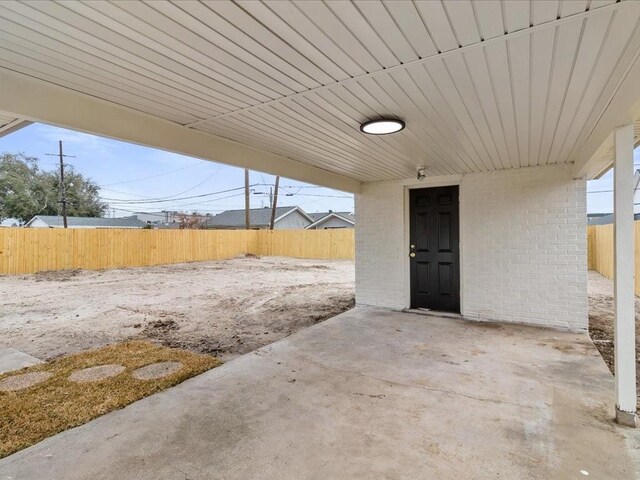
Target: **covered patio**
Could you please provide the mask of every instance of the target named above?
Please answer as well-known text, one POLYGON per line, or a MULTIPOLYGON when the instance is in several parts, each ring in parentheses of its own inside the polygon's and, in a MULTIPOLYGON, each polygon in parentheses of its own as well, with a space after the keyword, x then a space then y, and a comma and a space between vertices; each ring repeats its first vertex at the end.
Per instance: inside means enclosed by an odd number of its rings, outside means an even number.
POLYGON ((370 478, 510 478, 598 478, 637 479, 640 471, 636 430, 618 428, 612 421, 613 381, 604 363, 586 334, 562 332, 536 327, 477 322, 359 307, 120 410, 58 435, 0 461, 0 478, 37 479, 135 478, 141 480, 166 478, 215 479, 275 478, 283 479, 370 478))
POLYGON ((633 150, 640 142, 640 2, 607 0, 455 1, 255 2, 2 2, 0 8, 0 111, 9 132, 25 122, 41 122, 292 178, 356 194, 356 302, 358 309, 117 412, 46 441, 0 462, 0 472, 8 476, 37 477, 46 471, 59 478, 116 477, 139 471, 138 478, 184 477, 207 478, 449 477, 562 478, 589 472, 603 478, 635 478, 630 431, 610 422, 636 426, 635 341, 633 282, 633 150), (586 183, 615 165, 616 278, 616 384, 587 337, 586 183), (398 313, 408 308, 449 311, 477 321, 502 321, 502 325, 398 313), (399 127, 387 135, 369 135, 364 128, 379 120, 399 127))

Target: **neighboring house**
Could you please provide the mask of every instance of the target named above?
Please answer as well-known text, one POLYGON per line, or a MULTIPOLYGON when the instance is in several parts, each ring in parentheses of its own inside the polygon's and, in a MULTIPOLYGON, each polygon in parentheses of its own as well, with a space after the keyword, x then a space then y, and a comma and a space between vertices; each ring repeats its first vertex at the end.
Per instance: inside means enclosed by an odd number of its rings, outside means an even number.
POLYGON ((587 215, 587 225, 594 225, 611 223, 611 219, 613 218, 612 214, 606 213, 595 213, 587 215))
POLYGON ((128 216, 122 218, 136 218, 141 221, 147 223, 154 223, 167 222, 169 212, 136 212, 132 215, 128 216))
POLYGON ((308 215, 313 219, 313 223, 307 226, 306 229, 332 229, 355 228, 355 216, 350 212, 335 212, 331 211, 311 213, 308 215))
MULTIPOLYGON (((145 227, 146 223, 141 221, 136 218, 112 218, 90 217, 79 217, 67 216, 67 224, 69 228, 89 228, 102 229, 106 228, 131 229, 137 229, 145 227)), ((30 228, 63 228, 63 216, 36 215, 24 226, 30 228)))
POLYGON ((7 219, 3 219, 0 223, 0 227, 20 227, 22 222, 18 219, 14 218, 5 218, 7 219))
POLYGON ((164 210, 159 212, 137 212, 125 218, 137 218, 142 221, 148 223, 156 223, 171 224, 175 222, 179 222, 184 216, 191 216, 204 217, 209 215, 192 214, 176 211, 170 211, 164 210))
MULTIPOLYGON (((601 225, 612 224, 614 221, 614 217, 613 212, 609 214, 589 214, 588 217, 588 222, 587 220, 588 225, 601 225)), ((634 213, 634 221, 640 220, 640 213, 634 213)))
POLYGON ((187 213, 172 211, 164 211, 160 212, 136 212, 135 214, 121 218, 133 219, 137 219, 151 225, 155 228, 165 229, 168 228, 199 228, 212 216, 209 214, 187 213))
MULTIPOLYGON (((295 206, 277 207, 274 224, 274 229, 304 229, 313 222, 313 219, 299 207, 295 206)), ((205 224, 204 228, 218 229, 245 229, 245 209, 238 210, 229 210, 221 213, 208 220, 205 224)), ((253 229, 265 229, 269 228, 272 210, 271 208, 265 207, 266 208, 250 209, 250 227, 253 229)))
POLYGON ((160 222, 162 223, 153 223, 152 225, 154 229, 180 229, 180 223, 178 222, 173 222, 169 223, 165 222, 160 222))

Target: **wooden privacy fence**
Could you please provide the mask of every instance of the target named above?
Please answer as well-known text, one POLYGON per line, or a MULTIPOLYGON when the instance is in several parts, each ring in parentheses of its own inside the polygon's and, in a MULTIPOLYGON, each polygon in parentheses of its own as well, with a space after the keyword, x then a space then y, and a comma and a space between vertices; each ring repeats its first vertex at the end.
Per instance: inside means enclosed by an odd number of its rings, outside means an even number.
POLYGON ((354 229, 296 230, 137 230, 117 229, 76 229, 0 228, 0 274, 23 274, 49 270, 82 269, 93 270, 225 259, 231 258, 240 254, 269 255, 316 259, 354 259, 354 229))
MULTIPOLYGON (((597 271, 608 278, 613 278, 614 269, 613 254, 614 250, 613 245, 613 224, 595 225, 588 226, 588 269, 597 271)), ((640 295, 640 268, 640 247, 639 243, 640 237, 640 221, 634 222, 635 232, 635 249, 634 262, 636 275, 635 278, 635 289, 636 295, 640 295)))

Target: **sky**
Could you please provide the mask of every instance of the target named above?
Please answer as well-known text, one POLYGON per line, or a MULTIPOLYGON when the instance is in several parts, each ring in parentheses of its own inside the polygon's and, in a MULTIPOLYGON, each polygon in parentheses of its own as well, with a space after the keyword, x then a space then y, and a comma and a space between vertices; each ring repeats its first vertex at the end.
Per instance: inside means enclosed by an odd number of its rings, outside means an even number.
MULTIPOLYGON (((108 216, 126 216, 136 212, 157 212, 171 210, 216 214, 224 210, 244 208, 243 186, 245 181, 243 169, 154 149, 41 124, 34 124, 0 139, 0 153, 21 153, 39 158, 40 167, 45 170, 57 169, 57 157, 45 155, 58 152, 58 140, 62 140, 65 154, 75 157, 66 159, 65 163, 100 185, 102 198, 109 206, 108 216), (224 192, 214 195, 206 195, 214 192, 224 192)), ((353 212, 353 195, 304 183, 282 178, 278 206, 301 206, 307 213, 332 210, 353 212)), ((588 182, 587 207, 588 213, 611 213, 613 206, 613 175, 610 171, 600 179, 588 182)), ((274 182, 274 176, 252 171, 249 178, 252 186, 251 208, 269 207, 269 188, 274 182)), ((640 147, 634 151, 635 166, 640 169, 640 147)))
MULTIPOLYGON (((44 170, 58 170, 58 157, 45 154, 58 153, 58 141, 63 140, 64 155, 74 156, 65 159, 65 165, 70 165, 78 172, 91 179, 101 187, 101 197, 110 206, 106 216, 127 216, 135 212, 159 212, 163 210, 192 211, 214 214, 227 210, 244 208, 244 173, 243 169, 105 138, 41 124, 33 124, 0 139, 0 153, 20 153, 38 158, 40 167, 44 170), (233 189, 237 190, 196 198, 188 198, 233 189), (149 199, 164 199, 159 201, 149 199)), ((329 210, 353 212, 353 195, 292 180, 281 178, 278 202, 279 206, 299 206, 309 213, 329 210)), ((274 184, 275 176, 250 171, 250 184, 257 184, 252 187, 251 208, 269 207, 269 186, 274 184)))
MULTIPOLYGON (((613 213, 613 170, 611 169, 598 180, 589 181, 587 185, 587 209, 588 213, 613 213)), ((640 169, 640 146, 634 150, 634 165, 636 169, 640 169)), ((636 213, 640 212, 640 205, 636 205, 634 210, 636 213)))

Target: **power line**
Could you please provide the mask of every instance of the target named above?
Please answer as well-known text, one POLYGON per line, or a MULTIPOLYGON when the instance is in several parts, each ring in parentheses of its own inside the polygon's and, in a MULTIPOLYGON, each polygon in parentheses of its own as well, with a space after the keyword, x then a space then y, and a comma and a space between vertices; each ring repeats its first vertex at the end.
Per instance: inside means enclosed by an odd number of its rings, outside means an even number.
POLYGON ((593 191, 589 191, 585 192, 588 194, 595 193, 612 193, 615 191, 612 189, 610 190, 605 190, 593 191))
MULTIPOLYGON (((237 187, 230 189, 224 190, 191 196, 177 198, 165 197, 147 200, 116 199, 112 198, 105 197, 101 197, 103 200, 111 202, 131 204, 161 203, 172 201, 186 200, 196 198, 201 198, 239 190, 245 187, 237 187)), ((251 187, 256 185, 250 185, 251 187)))
POLYGON ((140 195, 122 191, 111 189, 103 187, 99 187, 101 191, 102 190, 106 190, 110 192, 118 193, 126 195, 129 195, 140 198, 140 199, 144 199, 149 198, 140 195))
MULTIPOLYGON (((161 211, 147 212, 143 211, 126 209, 118 207, 110 207, 109 210, 114 210, 126 212, 136 214, 143 214, 156 216, 160 217, 160 216, 164 217, 166 213, 171 213, 172 211, 167 210, 161 211)), ((230 208, 222 208, 218 209, 198 209, 198 212, 222 212, 227 210, 230 208)), ((230 207, 231 208, 235 207, 235 205, 230 207)))
MULTIPOLYGON (((226 199, 231 198, 239 197, 245 194, 243 193, 238 193, 232 195, 210 199, 210 200, 198 202, 192 202, 179 204, 175 204, 170 208, 180 208, 204 205, 210 205, 215 202, 226 199)), ((138 206, 138 208, 145 208, 147 203, 143 201, 141 202, 126 202, 116 203, 116 205, 130 205, 133 207, 138 206)), ((319 196, 322 197, 315 200, 307 202, 303 202, 298 205, 300 205, 317 203, 321 201, 325 196, 319 196)), ((257 193, 264 196, 269 194, 262 192, 257 193)), ((338 197, 343 198, 350 200, 353 198, 347 197, 338 197)), ((157 203, 161 203, 159 202, 150 202, 150 204, 157 203)), ((224 211, 224 209, 216 210, 217 211, 224 211)), ((199 210, 205 210, 200 208, 199 210)))
POLYGON ((350 199, 354 198, 352 196, 338 195, 316 194, 309 194, 291 193, 287 193, 286 196, 308 196, 312 197, 333 198, 341 198, 350 199))
MULTIPOLYGON (((203 202, 195 202, 183 204, 179 204, 171 207, 177 209, 181 209, 187 207, 203 205, 209 205, 213 202, 233 198, 242 197, 245 193, 243 192, 221 197, 203 202)), ((225 208, 212 209, 196 208, 200 212, 220 212, 225 211, 231 208, 242 210, 238 205, 226 205, 225 208)), ((300 203, 297 205, 308 205, 317 203, 322 201, 322 198, 300 203)), ((125 209, 118 207, 111 207, 111 208, 132 213, 141 213, 139 210, 137 211, 125 209)), ((265 192, 261 195, 267 195, 265 192)), ((221 207, 223 205, 217 205, 221 207)))
MULTIPOLYGON (((218 167, 214 173, 201 182, 188 189, 178 193, 163 197, 146 197, 139 195, 112 189, 101 186, 100 188, 108 191, 138 197, 135 199, 114 198, 108 197, 100 197, 105 201, 111 202, 132 203, 145 203, 170 201, 197 198, 198 196, 175 198, 178 196, 193 190, 203 184, 217 173, 220 167, 218 167)), ((279 188, 298 189, 293 193, 284 194, 288 196, 300 195, 333 198, 352 198, 352 196, 344 195, 312 194, 302 194, 297 192, 304 188, 326 188, 317 186, 296 186, 290 185, 288 186, 282 186, 279 188)), ((254 183, 249 187, 264 186, 272 187, 274 184, 266 183, 254 183)), ((214 192, 201 195, 207 196, 219 193, 226 193, 226 191, 214 192)))
POLYGON ((162 173, 136 179, 113 183, 109 184, 105 184, 104 186, 110 186, 136 182, 145 180, 162 176, 167 175, 188 169, 199 165, 203 165, 205 163, 202 161, 197 162, 197 163, 184 167, 170 171, 164 172, 162 173))
MULTIPOLYGON (((243 189, 245 187, 237 187, 226 190, 222 190, 218 192, 205 193, 200 195, 195 195, 187 197, 146 200, 117 199, 105 197, 100 197, 100 199, 111 204, 122 205, 145 205, 157 203, 163 203, 207 197, 235 191, 243 189)), ((354 197, 340 195, 303 194, 305 193, 292 194, 286 193, 286 197, 301 196, 320 198, 344 198, 350 200, 354 197)), ((213 198, 208 202, 198 202, 183 204, 183 206, 192 205, 199 205, 206 203, 214 202, 229 197, 213 198)), ((269 195, 266 193, 259 192, 255 194, 269 195)), ((249 186, 254 188, 258 184, 253 184, 249 186)))
MULTIPOLYGON (((316 197, 337 198, 345 198, 352 199, 354 195, 342 195, 320 194, 306 194, 298 193, 299 190, 303 188, 325 188, 327 187, 311 186, 281 186, 278 188, 294 188, 298 189, 296 192, 284 194, 287 196, 312 196, 316 197)), ((254 186, 265 186, 272 187, 275 185, 267 183, 261 184, 254 184, 254 186)))
POLYGON ((177 196, 182 195, 189 192, 194 190, 202 185, 215 176, 218 172, 220 168, 220 166, 218 166, 212 174, 204 179, 204 180, 192 187, 179 193, 173 195, 165 198, 169 198, 177 196))
POLYGON ((239 197, 244 195, 244 192, 240 192, 242 193, 237 193, 205 201, 196 202, 192 202, 174 205, 177 207, 181 207, 197 205, 210 205, 214 202, 231 198, 239 197))
MULTIPOLYGON (((216 175, 220 167, 218 167, 212 174, 194 186, 188 189, 172 195, 164 197, 147 197, 127 192, 120 191, 107 188, 103 187, 100 187, 101 190, 106 190, 112 192, 119 193, 136 197, 141 200, 154 200, 171 199, 178 196, 193 190, 199 187, 216 175)), ((118 201, 121 199, 112 199, 112 201, 118 201)), ((137 199, 129 199, 132 201, 137 201, 137 199)), ((110 200, 107 197, 106 200, 110 200)))
MULTIPOLYGON (((195 205, 209 205, 213 202, 230 198, 238 197, 244 195, 244 192, 239 193, 218 198, 203 202, 193 202, 182 204, 175 204, 170 208, 178 208, 187 207, 195 205)), ((145 208, 144 204, 132 204, 120 203, 115 204, 119 206, 125 205, 126 206, 130 205, 134 208, 136 208, 136 205, 140 205, 139 209, 140 208, 145 208)))

